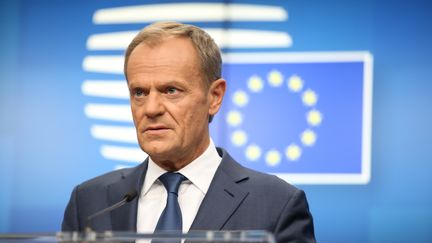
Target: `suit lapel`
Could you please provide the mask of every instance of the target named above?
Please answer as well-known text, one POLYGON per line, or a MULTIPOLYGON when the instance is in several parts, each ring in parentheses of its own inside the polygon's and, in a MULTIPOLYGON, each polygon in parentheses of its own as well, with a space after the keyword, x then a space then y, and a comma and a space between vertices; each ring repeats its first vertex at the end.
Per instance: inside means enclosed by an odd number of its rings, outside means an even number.
POLYGON ((221 230, 225 224, 240 206, 249 193, 249 192, 243 190, 237 183, 244 180, 248 179, 248 178, 243 171, 242 167, 235 162, 225 151, 219 150, 222 155, 222 161, 215 175, 208 191, 203 201, 192 225, 190 230, 221 230))
POLYGON ((138 196, 130 202, 126 204, 121 207, 111 211, 111 222, 113 231, 136 231, 137 209, 138 204, 138 200, 141 190, 145 176, 147 170, 148 160, 145 161, 135 169, 129 173, 123 175, 121 180, 108 186, 108 202, 110 206, 122 200, 125 194, 136 189, 138 196))

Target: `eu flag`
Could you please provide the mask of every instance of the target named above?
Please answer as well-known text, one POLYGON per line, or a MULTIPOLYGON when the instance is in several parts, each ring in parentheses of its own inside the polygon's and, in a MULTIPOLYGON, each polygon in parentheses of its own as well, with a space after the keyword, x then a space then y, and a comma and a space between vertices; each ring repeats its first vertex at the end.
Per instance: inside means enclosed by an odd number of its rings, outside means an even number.
POLYGON ((224 76, 229 84, 222 109, 216 118, 212 135, 218 144, 226 148, 235 158, 246 166, 261 171, 276 174, 290 182, 320 184, 368 183, 370 176, 371 106, 372 100, 372 56, 366 52, 332 52, 326 53, 254 53, 230 54, 224 57, 224 76))

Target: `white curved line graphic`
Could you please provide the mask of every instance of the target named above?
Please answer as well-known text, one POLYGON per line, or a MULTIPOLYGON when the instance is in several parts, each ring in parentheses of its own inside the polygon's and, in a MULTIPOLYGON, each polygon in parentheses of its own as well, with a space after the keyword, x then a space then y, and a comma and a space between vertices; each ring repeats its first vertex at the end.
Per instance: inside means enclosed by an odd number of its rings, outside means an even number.
POLYGON ((133 121, 130 106, 128 105, 101 104, 93 104, 89 103, 91 104, 86 104, 84 110, 87 117, 95 119, 99 119, 113 121, 128 122, 132 123, 133 121))
POLYGON ((82 83, 81 89, 83 94, 89 96, 101 97, 121 99, 129 99, 129 93, 126 80, 120 80, 116 81, 114 80, 87 80, 82 83))
POLYGON ((107 159, 119 161, 135 163, 139 163, 143 161, 147 156, 147 154, 137 147, 114 146, 110 145, 104 145, 100 147, 100 152, 103 157, 107 159))
POLYGON ((135 128, 132 126, 119 126, 99 125, 93 125, 91 128, 91 135, 96 139, 112 141, 121 142, 127 143, 138 144, 136 134, 135 128))
POLYGON ((123 74, 123 65, 124 59, 123 55, 102 55, 98 56, 87 56, 84 58, 82 66, 84 71, 90 72, 94 72, 112 74, 123 74))
POLYGON ((90 50, 125 50, 129 44, 138 32, 139 31, 124 31, 122 32, 117 32, 97 34, 90 35, 87 40, 87 49, 90 50))
POLYGON ((210 29, 205 29, 214 39, 216 43, 221 48, 268 48, 287 47, 291 47, 293 43, 291 36, 288 33, 279 31, 256 30, 238 29, 226 29, 208 28, 210 29))
MULTIPOLYGON (((280 31, 272 31, 240 29, 207 28, 205 30, 215 41, 220 48, 268 48, 291 47, 293 43, 291 36, 288 33, 280 31)), ((119 32, 90 35, 87 41, 87 50, 125 50, 133 38, 138 32, 136 31, 127 31, 123 32, 119 32)))
POLYGON ((114 24, 137 23, 142 23, 158 21, 204 22, 231 21, 286 21, 288 18, 288 12, 282 7, 276 6, 245 4, 204 3, 170 3, 168 4, 156 4, 133 6, 110 8, 97 10, 93 16, 93 23, 98 24, 114 24))

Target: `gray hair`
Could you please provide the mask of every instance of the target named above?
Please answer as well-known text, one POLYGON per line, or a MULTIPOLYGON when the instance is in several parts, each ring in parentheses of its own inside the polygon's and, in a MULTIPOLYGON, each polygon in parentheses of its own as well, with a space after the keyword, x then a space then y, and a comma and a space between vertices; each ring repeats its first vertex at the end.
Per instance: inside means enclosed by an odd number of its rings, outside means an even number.
POLYGON ((150 46, 156 46, 163 40, 168 37, 174 36, 181 37, 186 37, 190 39, 197 52, 200 62, 202 77, 206 79, 205 86, 208 87, 214 81, 221 78, 221 71, 222 61, 219 48, 209 34, 203 30, 195 26, 191 25, 174 22, 157 22, 143 28, 135 37, 129 45, 125 53, 124 72, 127 80, 127 67, 129 58, 132 52, 139 44, 144 43, 150 46))

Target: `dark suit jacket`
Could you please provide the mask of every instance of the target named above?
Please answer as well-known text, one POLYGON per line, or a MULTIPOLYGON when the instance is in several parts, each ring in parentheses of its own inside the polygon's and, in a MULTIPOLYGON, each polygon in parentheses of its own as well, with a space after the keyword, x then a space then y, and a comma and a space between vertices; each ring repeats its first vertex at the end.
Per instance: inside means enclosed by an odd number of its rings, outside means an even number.
MULTIPOLYGON (((313 221, 304 192, 294 187, 277 177, 257 172, 243 167, 235 161, 225 150, 218 148, 218 152, 222 157, 222 161, 195 218, 190 230, 266 230, 275 234, 277 242, 285 243, 292 242, 315 242, 314 235, 313 221)), ((88 216, 121 200, 125 193, 135 189, 140 193, 148 165, 148 159, 138 166, 133 168, 114 171, 90 180, 74 188, 69 202, 66 209, 62 225, 62 231, 83 231, 88 216)), ((96 231, 110 230, 115 231, 136 231, 138 197, 122 207, 94 219, 91 226, 96 231)))

